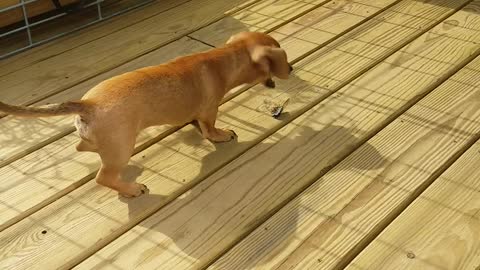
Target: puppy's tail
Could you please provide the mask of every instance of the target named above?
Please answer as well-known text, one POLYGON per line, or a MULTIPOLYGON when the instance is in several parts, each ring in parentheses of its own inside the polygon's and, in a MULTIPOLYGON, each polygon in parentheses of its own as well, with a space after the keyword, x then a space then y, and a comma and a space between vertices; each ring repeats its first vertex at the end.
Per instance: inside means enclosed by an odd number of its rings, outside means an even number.
POLYGON ((81 101, 70 101, 65 103, 53 104, 39 107, 35 107, 19 106, 11 105, 0 102, 0 111, 11 115, 27 117, 43 117, 63 115, 74 114, 83 114, 87 112, 89 105, 81 101))

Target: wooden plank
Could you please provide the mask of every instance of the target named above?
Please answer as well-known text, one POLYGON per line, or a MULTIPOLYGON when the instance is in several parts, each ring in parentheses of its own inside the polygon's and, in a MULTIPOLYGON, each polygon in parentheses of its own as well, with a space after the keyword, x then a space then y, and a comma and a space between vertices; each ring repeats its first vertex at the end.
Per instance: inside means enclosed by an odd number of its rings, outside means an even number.
POLYGON ((139 22, 162 12, 183 4, 190 0, 183 0, 179 1, 173 0, 168 0, 164 1, 156 1, 148 6, 123 15, 119 17, 113 18, 107 22, 103 22, 79 31, 72 35, 65 36, 47 44, 33 48, 29 50, 0 61, 0 77, 9 74, 36 63, 57 55, 74 48, 85 44, 139 22))
POLYGON ((1 98, 3 102, 15 104, 30 104, 49 96, 67 89, 72 86, 113 68, 160 47, 225 16, 224 11, 231 9, 235 10, 243 1, 194 0, 149 18, 83 45, 74 48, 59 55, 47 59, 13 73, 2 76, 2 88, 8 90, 3 92, 1 98))
MULTIPOLYGON (((393 118, 439 84, 437 76, 384 63, 329 98, 212 175, 183 195, 132 229, 79 265, 76 269, 113 269, 150 268, 160 264, 167 269, 202 269, 209 265, 212 261, 259 224, 280 206, 305 187, 314 182, 318 175, 323 173, 384 126, 393 118)), ((252 255, 242 261, 251 264, 235 265, 236 261, 228 261, 216 269, 250 269, 254 267, 256 258, 275 244, 275 237, 282 239, 296 229, 294 212, 289 219, 282 219, 271 234, 271 239, 256 238, 247 249, 243 249, 241 254, 252 255)), ((462 58, 462 54, 457 54, 459 58, 456 65, 442 74, 444 79, 472 58, 462 58)), ((336 193, 330 189, 317 197, 340 198, 351 194, 336 193)), ((480 45, 463 43, 456 47, 461 49, 468 47, 478 55, 480 51, 480 45)), ((265 260, 258 268, 274 269, 276 263, 265 260)), ((437 42, 444 44, 457 41, 447 37, 440 40, 429 41, 432 45, 437 42)), ((419 57, 412 61, 436 62, 432 59, 419 57)), ((472 108, 472 117, 479 116, 480 110, 472 108)), ((258 231, 271 231, 271 227, 262 227, 258 231)), ((478 124, 472 128, 472 134, 480 128, 478 124)), ((340 207, 322 204, 328 209, 340 207)), ((374 148, 369 151, 376 157, 374 148)), ((208 164, 211 159, 202 160, 208 164)), ((304 214, 312 214, 306 209, 304 214)), ((308 221, 316 220, 316 215, 308 221)), ((472 102, 477 108, 479 103, 472 102)), ((277 250, 273 254, 281 253, 277 250)))
MULTIPOLYGON (((478 165, 480 161, 480 141, 473 146, 441 176, 373 241, 346 269, 456 269, 460 270, 477 269, 480 265, 480 203, 480 169, 478 165)), ((479 102, 478 93, 478 87, 476 93, 479 102)))
MULTIPOLYGON (((75 190, 27 218, 2 232, 2 243, 15 244, 21 230, 25 235, 36 234, 39 227, 47 228, 50 233, 46 233, 47 240, 41 243, 48 245, 49 252, 57 248, 62 251, 62 257, 45 257, 42 253, 46 251, 37 241, 34 248, 28 244, 22 246, 29 249, 19 257, 13 253, 11 257, 4 257, 3 262, 9 263, 21 259, 15 265, 20 268, 34 265, 61 265, 68 266, 77 263, 177 196, 190 187, 200 181, 226 163, 303 112, 316 104, 332 92, 312 85, 322 85, 328 81, 334 82, 343 80, 348 83, 348 77, 356 77, 389 55, 390 50, 384 50, 385 54, 378 59, 372 60, 361 55, 344 54, 336 65, 352 64, 352 69, 359 66, 355 62, 366 63, 360 70, 350 70, 348 75, 334 72, 327 77, 314 75, 309 72, 297 71, 296 76, 290 80, 279 84, 279 90, 259 92, 260 88, 243 93, 221 107, 220 126, 227 125, 237 130, 241 141, 236 143, 213 145, 201 139, 192 127, 186 127, 179 132, 162 140, 133 158, 132 163, 137 167, 142 165, 144 173, 142 181, 149 185, 152 194, 125 203, 118 200, 116 193, 98 186, 94 183, 90 182, 75 190), (262 108, 265 102, 273 99, 282 100, 290 96, 294 98, 289 106, 289 112, 281 122, 270 117, 262 108), (98 201, 91 198, 103 198, 98 201), (74 217, 86 217, 79 220, 74 217), (83 233, 88 231, 96 233, 83 233), (80 239, 75 238, 81 235, 80 239)), ((416 30, 406 36, 405 43, 422 32, 416 30)), ((404 16, 406 21, 416 20, 415 17, 404 16)), ((362 32, 356 32, 351 38, 359 36, 362 32)), ((64 166, 60 169, 68 172, 68 167, 64 166)), ((449 11, 442 15, 446 16, 453 11, 449 11)), ((424 24, 424 19, 417 22, 424 24)), ((378 47, 376 51, 384 49, 378 47)))
MULTIPOLYGON (((0 177, 0 183, 12 189, 0 196, 1 201, 9 202, 0 211, 3 219, 0 228, 4 228, 35 211, 74 188, 84 183, 89 179, 89 173, 76 174, 72 181, 64 181, 59 184, 56 176, 58 171, 70 171, 69 166, 75 167, 79 164, 91 164, 92 160, 92 154, 77 153, 74 149, 74 144, 77 136, 72 134, 37 151, 1 169, 4 178, 0 177), (34 177, 35 181, 29 181, 24 185, 19 185, 15 187, 10 187, 11 179, 24 179, 22 172, 27 171, 29 168, 39 166, 40 163, 42 168, 49 168, 41 174, 28 174, 28 177, 34 177), (75 162, 59 163, 52 154, 65 148, 69 149, 71 156, 75 156, 75 162), (48 188, 55 185, 56 189, 48 188), (10 196, 6 194, 15 194, 15 196, 10 196), (15 205, 15 209, 10 206, 15 205)), ((137 148, 140 151, 153 140, 158 140, 168 135, 168 127, 163 126, 151 128, 141 134, 138 139, 137 148)), ((372 62, 368 55, 361 57, 348 54, 340 54, 334 51, 328 50, 324 54, 335 53, 342 61, 357 66, 359 62, 367 64, 372 62)), ((279 99, 283 99, 284 95, 278 96, 277 92, 269 91, 265 96, 261 96, 264 100, 279 99)), ((340 75, 332 75, 332 77, 347 78, 356 69, 352 69, 348 72, 340 75)), ((249 95, 245 98, 240 97, 235 102, 250 102, 253 96, 249 95)), ((299 81, 294 81, 293 84, 284 86, 286 88, 295 86, 299 81)), ((327 77, 322 80, 327 83, 333 80, 327 77)), ((307 78, 311 78, 316 77, 306 74, 307 78)), ((260 101, 260 105, 264 107, 263 101, 260 101)), ((355 71, 362 73, 361 69, 355 71)), ((331 74, 337 74, 333 70, 331 74)), ((78 169, 72 168, 72 172, 78 169)), ((290 53, 288 46, 286 50, 290 53)), ((302 91, 301 88, 295 91, 302 91)), ((259 87, 257 91, 263 88, 259 87)), ((94 173, 95 169, 90 172, 94 173)), ((335 83, 339 83, 338 79, 335 83)), ((265 113, 265 110, 260 112, 265 113)))
POLYGON ((461 11, 462 16, 457 16, 457 18, 452 20, 448 20, 443 23, 442 27, 437 28, 435 31, 436 34, 443 35, 447 35, 456 38, 473 42, 480 43, 480 40, 475 32, 479 31, 478 26, 480 19, 475 13, 478 8, 478 2, 473 2, 469 8, 461 11), (462 27, 462 31, 457 31, 455 30, 462 27))
MULTIPOLYGON (((8 132, 0 133, 0 145, 4 145, 0 155, 0 167, 4 166, 58 139, 74 131, 71 116, 64 116, 51 118, 19 119, 15 117, 8 116, 4 119, 0 119, 0 130, 4 130, 8 132)), ((172 56, 168 57, 164 50, 156 50, 109 71, 101 74, 74 86, 60 93, 40 101, 35 105, 40 105, 78 99, 91 88, 102 81, 116 75, 142 67, 150 65, 154 65, 169 60, 172 56)), ((285 15, 284 19, 289 20, 301 13, 304 9, 300 9, 291 12, 285 15)), ((270 7, 271 1, 261 1, 257 4, 253 5, 253 9, 258 11, 260 6, 270 7)), ((278 12, 278 9, 270 9, 261 10, 262 14, 270 15, 278 12)), ((179 52, 175 54, 200 51, 179 47, 179 52)), ((163 129, 153 129, 159 133, 165 133, 172 132, 172 129, 163 127, 163 129)), ((295 0, 285 0, 281 2, 283 7, 287 3, 299 3, 295 0)), ((156 133, 142 133, 149 136, 147 139, 143 139, 145 135, 139 141, 143 141, 151 139, 150 135, 156 133)), ((307 51, 302 48, 291 48, 302 53, 307 51)), ((282 38, 282 43, 284 39, 288 48, 290 43, 288 38, 282 38)), ((324 39, 323 42, 336 36, 334 35, 327 35, 328 39, 324 39)), ((306 42, 294 42, 298 46, 306 42)), ((202 50, 208 48, 203 45, 202 50)), ((266 26, 266 30, 271 29, 266 26)), ((300 5, 304 7, 305 3, 300 5)), ((277 25, 271 25, 272 28, 277 25)), ((310 3, 307 7, 311 7, 310 3)), ((234 33, 230 31, 230 35, 234 33)), ((171 46, 168 48, 175 48, 171 46)))
MULTIPOLYGON (((430 184, 444 170, 474 141, 478 139, 480 128, 479 116, 480 102, 480 83, 478 79, 480 67, 480 57, 456 74, 392 123, 335 167, 258 228, 213 265, 209 269, 220 269, 227 265, 231 269, 342 269, 380 231, 426 186, 430 184)), ((376 243, 388 252, 401 252, 402 256, 383 256, 385 260, 397 258, 402 265, 384 265, 377 267, 383 260, 379 257, 364 258, 351 264, 351 269, 429 269, 419 255, 423 252, 421 247, 390 240, 385 242, 381 236, 376 243), (405 257, 407 250, 415 250, 415 259, 405 257)), ((474 231, 478 234, 478 221, 473 220, 466 233, 471 240, 463 242, 464 256, 478 254, 477 236, 468 233, 474 231)), ((403 230, 403 236, 427 246, 418 230, 403 230)), ((448 243, 443 251, 431 251, 431 256, 450 253, 444 259, 451 259, 453 243, 448 243)), ((385 113, 389 107, 382 103, 371 112, 385 113)), ((445 262, 442 269, 462 269, 445 262)), ((422 224, 418 217, 411 222, 422 224)), ((478 210, 478 202, 471 207, 478 210)), ((460 17, 457 13, 452 19, 460 17)), ((358 128, 364 129, 359 123, 358 128)), ((460 261, 453 259, 452 263, 460 261)))
POLYGON ((292 19, 292 11, 295 10, 295 15, 301 14, 301 12, 306 12, 311 13, 310 11, 315 9, 331 1, 319 0, 312 1, 309 3, 302 1, 293 1, 283 0, 279 1, 269 0, 251 6, 231 16, 226 17, 210 25, 193 32, 188 36, 202 41, 213 46, 221 46, 230 37, 231 33, 235 33, 245 31, 253 31, 268 32, 280 25, 284 24, 292 19))
MULTIPOLYGON (((323 44, 328 45, 327 41, 336 36, 340 35, 347 29, 353 30, 352 22, 361 23, 372 14, 386 8, 385 3, 381 6, 364 5, 361 1, 353 3, 349 1, 332 1, 298 18, 292 22, 269 33, 280 41, 283 47, 288 47, 292 53, 289 57, 298 58, 303 58, 301 54, 305 49, 314 50, 323 44)), ((206 39, 213 38, 207 34, 206 39)), ((390 4, 394 3, 392 0, 390 4)))

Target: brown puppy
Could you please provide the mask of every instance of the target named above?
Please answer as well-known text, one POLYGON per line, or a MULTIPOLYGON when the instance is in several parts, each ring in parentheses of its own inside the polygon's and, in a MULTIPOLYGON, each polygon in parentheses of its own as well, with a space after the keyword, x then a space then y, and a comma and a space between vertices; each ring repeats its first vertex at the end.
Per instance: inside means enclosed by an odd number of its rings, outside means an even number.
POLYGON ((287 79, 292 69, 288 63, 286 54, 277 41, 263 33, 244 32, 231 37, 224 47, 210 50, 205 52, 179 58, 165 64, 140 69, 114 77, 99 84, 87 92, 80 101, 69 102, 42 107, 32 107, 14 106, 0 103, 0 111, 13 115, 34 117, 76 114, 75 125, 81 138, 76 150, 97 152, 101 156, 102 165, 96 177, 97 183, 111 188, 126 196, 138 196, 146 191, 146 186, 133 182, 125 182, 121 180, 121 172, 126 166, 134 150, 136 136, 141 130, 154 125, 181 125, 197 120, 203 137, 214 142, 224 142, 234 139, 235 133, 231 130, 215 128, 215 123, 219 105, 227 91, 242 84, 262 83, 267 86, 274 87, 273 76, 283 79, 287 79))

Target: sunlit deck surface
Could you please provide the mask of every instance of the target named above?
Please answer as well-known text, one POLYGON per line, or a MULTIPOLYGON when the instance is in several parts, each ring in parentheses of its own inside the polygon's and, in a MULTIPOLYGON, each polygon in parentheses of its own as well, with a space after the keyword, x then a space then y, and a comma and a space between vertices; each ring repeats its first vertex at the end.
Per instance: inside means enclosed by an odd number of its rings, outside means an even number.
POLYGON ((221 107, 217 125, 235 130, 239 140, 217 145, 203 139, 193 126, 150 128, 139 135, 135 152, 125 176, 127 180, 136 179, 149 187, 150 193, 134 199, 120 198, 117 193, 96 184, 93 178, 99 167, 98 154, 75 151, 78 136, 73 127, 72 116, 34 119, 3 116, 0 120, 0 269, 222 269, 356 269, 406 269, 479 270, 480 264, 480 0, 252 0, 248 1, 204 0, 158 0, 152 4, 0 61, 0 100, 12 104, 40 105, 78 99, 94 85, 115 75, 146 66, 159 64, 175 57, 220 46, 233 34, 245 30, 266 32, 277 38, 288 54, 295 71, 289 80, 276 80, 276 89, 268 89, 261 85, 240 87, 228 93, 221 107), (288 99, 289 103, 279 119, 271 117, 270 108, 288 99))

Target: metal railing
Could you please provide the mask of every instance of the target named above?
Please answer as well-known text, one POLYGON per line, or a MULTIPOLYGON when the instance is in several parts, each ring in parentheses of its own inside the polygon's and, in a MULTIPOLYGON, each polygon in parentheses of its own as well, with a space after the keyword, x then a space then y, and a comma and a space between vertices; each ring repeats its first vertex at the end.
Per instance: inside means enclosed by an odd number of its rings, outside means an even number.
POLYGON ((104 14, 104 9, 109 7, 103 7, 105 0, 97 0, 89 1, 81 0, 65 6, 62 6, 58 0, 19 0, 19 3, 6 7, 0 8, 0 16, 8 16, 7 12, 11 12, 15 9, 21 9, 23 16, 23 22, 20 20, 12 25, 0 27, 0 40, 17 35, 17 40, 21 32, 26 32, 26 40, 25 44, 9 49, 3 49, 0 53, 0 60, 31 48, 45 43, 91 25, 108 19, 131 10, 155 1, 153 0, 138 0, 128 4, 120 10, 104 14), (32 32, 33 28, 53 22, 63 17, 67 17, 88 9, 96 9, 96 17, 90 18, 92 19, 70 29, 63 30, 60 32, 34 39, 32 32), (55 6, 54 10, 47 12, 51 15, 43 16, 34 16, 42 18, 32 20, 32 17, 29 17, 27 5, 40 1, 52 1, 55 6))

